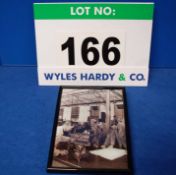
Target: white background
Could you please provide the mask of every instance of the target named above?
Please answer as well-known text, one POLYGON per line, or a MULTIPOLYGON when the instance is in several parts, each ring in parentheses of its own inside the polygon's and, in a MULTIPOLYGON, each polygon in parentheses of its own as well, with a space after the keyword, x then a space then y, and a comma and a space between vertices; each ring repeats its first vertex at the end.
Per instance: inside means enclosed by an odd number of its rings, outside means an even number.
MULTIPOLYGON (((35 20, 36 38, 37 52, 37 56, 39 75, 39 81, 41 85, 68 85, 70 82, 55 81, 51 82, 45 80, 43 76, 43 72, 50 72, 57 71, 58 73, 62 73, 62 71, 71 70, 79 72, 85 68, 90 74, 93 71, 102 69, 103 70, 111 71, 112 70, 122 70, 127 71, 129 75, 131 70, 134 70, 130 73, 133 73, 135 69, 137 73, 145 73, 145 81, 139 83, 139 85, 146 85, 148 81, 148 72, 151 40, 152 24, 152 20, 35 20), (113 66, 107 66, 103 61, 101 57, 99 63, 93 66, 89 66, 85 65, 80 56, 81 50, 81 44, 83 39, 89 35, 92 35, 100 41, 98 42, 102 43, 107 36, 114 35, 119 39, 121 43, 118 47, 121 53, 121 60, 117 65, 113 66), (76 55, 75 59, 76 65, 74 66, 68 66, 68 50, 61 51, 61 44, 65 43, 69 36, 75 37, 76 55)), ((138 84, 128 80, 125 82, 109 82, 109 85, 121 85, 128 86, 133 85, 137 86, 138 84)), ((98 45, 94 46, 98 48, 101 53, 101 44, 98 45)), ((108 83, 102 82, 96 85, 103 85, 108 83)), ((82 83, 80 80, 77 85, 81 85, 82 83)), ((88 81, 86 85, 90 85, 88 81)))

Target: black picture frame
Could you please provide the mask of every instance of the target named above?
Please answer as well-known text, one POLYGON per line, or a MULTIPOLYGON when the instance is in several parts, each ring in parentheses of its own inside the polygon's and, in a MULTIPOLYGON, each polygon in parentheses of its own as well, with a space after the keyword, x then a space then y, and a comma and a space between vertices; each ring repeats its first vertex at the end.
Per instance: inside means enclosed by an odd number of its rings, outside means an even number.
MULTIPOLYGON (((91 87, 93 86, 87 87, 78 87, 67 86, 63 87, 60 87, 59 90, 57 102, 55 115, 53 128, 50 146, 47 168, 47 172, 53 173, 74 172, 83 172, 81 173, 88 172, 102 172, 100 173, 106 172, 114 172, 117 174, 132 174, 131 150, 130 147, 130 137, 129 133, 128 118, 127 105, 125 88, 119 87, 91 87), (55 158, 58 156, 54 156, 54 153, 56 146, 55 144, 57 127, 63 126, 59 116, 60 109, 61 107, 63 91, 66 89, 69 90, 94 90, 105 91, 107 90, 117 92, 117 91, 122 92, 122 97, 123 105, 119 105, 119 106, 123 111, 123 113, 125 128, 126 148, 122 146, 123 148, 127 153, 127 154, 116 159, 115 158, 114 166, 109 168, 101 165, 106 164, 112 165, 114 160, 108 160, 104 161, 104 157, 98 156, 100 155, 93 154, 91 161, 90 167, 87 167, 87 163, 86 162, 86 167, 82 166, 80 162, 75 164, 76 158, 75 159, 73 163, 72 160, 67 160, 70 158, 60 158, 66 156, 59 155, 59 158, 55 158), (100 166, 92 168, 93 162, 92 160, 95 160, 97 165, 98 163, 100 166), (58 162, 59 166, 53 163, 54 162, 58 162), (124 165, 121 167, 117 167, 121 164, 120 163, 124 165)), ((102 149, 100 148, 98 149, 94 149, 93 151, 97 152, 102 149)), ((73 141, 73 145, 76 145, 77 142, 73 141)), ((114 148, 115 146, 111 149, 115 150, 120 148, 114 148)), ((64 153, 63 151, 63 154, 69 154, 69 150, 68 152, 64 153)), ((59 144, 62 148, 62 143, 61 145, 59 141, 59 144)), ((98 108, 94 107, 95 111, 98 108)), ((75 148, 70 153, 74 152, 75 148)), ((68 146, 67 148, 63 148, 67 150, 68 146)), ((88 148, 85 145, 86 149, 88 148)), ((72 137, 74 136, 70 136, 68 137, 72 137)), ((86 160, 87 162, 90 160, 86 160)))

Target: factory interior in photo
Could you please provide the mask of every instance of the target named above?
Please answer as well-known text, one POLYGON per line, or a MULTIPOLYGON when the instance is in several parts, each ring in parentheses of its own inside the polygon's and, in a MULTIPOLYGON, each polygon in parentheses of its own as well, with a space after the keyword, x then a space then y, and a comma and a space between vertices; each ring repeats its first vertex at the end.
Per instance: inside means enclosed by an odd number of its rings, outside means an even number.
POLYGON ((129 164, 128 161, 128 152, 126 139, 125 110, 124 97, 124 93, 123 89, 111 88, 113 89, 99 88, 82 89, 78 88, 63 88, 61 93, 60 102, 58 105, 59 111, 57 117, 57 123, 55 137, 53 141, 53 147, 51 165, 52 167, 65 168, 103 169, 128 169, 129 164))

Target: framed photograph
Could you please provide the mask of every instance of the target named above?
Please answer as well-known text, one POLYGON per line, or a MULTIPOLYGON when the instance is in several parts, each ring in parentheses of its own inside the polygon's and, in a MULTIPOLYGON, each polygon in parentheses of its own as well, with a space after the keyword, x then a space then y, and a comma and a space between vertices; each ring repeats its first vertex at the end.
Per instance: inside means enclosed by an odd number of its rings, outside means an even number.
POLYGON ((107 171, 111 171, 129 173, 131 169, 129 142, 127 123, 127 107, 126 103, 125 88, 109 87, 61 87, 59 91, 58 102, 57 104, 53 131, 50 148, 48 164, 47 170, 50 172, 58 172, 70 170, 72 171, 76 170, 83 171, 98 171, 102 172, 107 171))

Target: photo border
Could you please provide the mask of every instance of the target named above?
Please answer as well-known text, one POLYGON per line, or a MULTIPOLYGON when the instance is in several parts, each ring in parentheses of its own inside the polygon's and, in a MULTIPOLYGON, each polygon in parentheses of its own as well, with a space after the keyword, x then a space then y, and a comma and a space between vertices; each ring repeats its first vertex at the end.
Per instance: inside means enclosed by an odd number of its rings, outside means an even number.
POLYGON ((76 172, 80 172, 84 173, 91 172, 103 173, 112 172, 123 174, 131 174, 132 172, 131 150, 130 137, 129 129, 128 114, 127 105, 126 92, 124 87, 103 87, 89 86, 85 87, 75 86, 60 86, 59 89, 56 107, 54 120, 54 124, 53 126, 51 139, 49 152, 48 159, 47 168, 47 172, 52 173, 57 173, 72 172, 72 173, 76 172), (93 168, 81 168, 63 167, 54 167, 52 166, 54 147, 56 134, 58 117, 59 115, 60 105, 62 94, 62 90, 65 89, 118 89, 122 90, 123 95, 124 109, 125 127, 126 135, 127 151, 128 155, 127 153, 128 168, 126 169, 113 169, 103 168, 99 169, 93 168))

